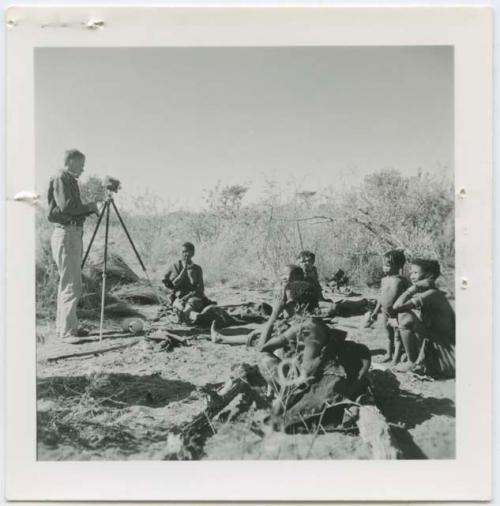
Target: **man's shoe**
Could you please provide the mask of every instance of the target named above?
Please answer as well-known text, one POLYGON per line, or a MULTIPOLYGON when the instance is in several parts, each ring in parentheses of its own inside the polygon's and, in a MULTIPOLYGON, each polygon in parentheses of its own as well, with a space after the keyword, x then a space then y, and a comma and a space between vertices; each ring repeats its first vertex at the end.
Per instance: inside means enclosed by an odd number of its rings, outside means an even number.
POLYGON ((74 332, 73 337, 87 337, 89 336, 89 332, 86 328, 80 327, 74 332))
POLYGON ((88 340, 86 339, 89 335, 89 331, 83 328, 78 328, 73 334, 62 338, 62 341, 67 344, 79 344, 86 341, 88 340))

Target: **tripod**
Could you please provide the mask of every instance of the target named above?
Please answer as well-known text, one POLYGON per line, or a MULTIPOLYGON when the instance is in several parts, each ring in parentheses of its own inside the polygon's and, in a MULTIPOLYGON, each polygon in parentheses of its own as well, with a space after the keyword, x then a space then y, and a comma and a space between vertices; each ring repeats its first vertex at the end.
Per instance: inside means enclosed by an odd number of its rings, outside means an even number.
POLYGON ((121 216, 114 201, 112 192, 108 190, 106 199, 99 215, 98 220, 85 254, 81 266, 82 271, 88 257, 98 230, 104 216, 106 215, 105 233, 104 254, 102 277, 101 309, 100 316, 100 324, 99 339, 102 343, 104 314, 105 294, 107 267, 108 245, 110 210, 112 206, 126 235, 141 266, 142 269, 154 290, 158 300, 161 303, 159 295, 157 294, 151 281, 145 266, 121 216))

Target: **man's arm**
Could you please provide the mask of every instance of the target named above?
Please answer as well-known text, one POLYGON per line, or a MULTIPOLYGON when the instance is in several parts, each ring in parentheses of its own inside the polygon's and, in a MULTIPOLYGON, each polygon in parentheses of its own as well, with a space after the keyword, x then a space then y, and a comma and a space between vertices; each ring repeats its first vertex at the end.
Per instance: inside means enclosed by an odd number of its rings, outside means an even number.
POLYGON ((197 267, 196 271, 197 271, 196 275, 195 286, 196 295, 200 297, 204 297, 204 287, 203 272, 201 266, 195 266, 197 267))
POLYGON ((173 264, 168 270, 164 277, 162 281, 165 287, 170 290, 175 290, 179 284, 178 280, 181 274, 178 270, 176 264, 173 264))
POLYGON ((420 291, 417 285, 417 291, 409 302, 412 302, 416 309, 421 309, 425 303, 427 305, 432 305, 438 293, 436 289, 433 288, 421 290, 420 291))
POLYGON ((416 308, 414 301, 411 300, 414 295, 415 295, 417 291, 417 287, 413 285, 409 288, 397 299, 393 305, 392 310, 395 313, 399 313, 408 311, 416 308))
POLYGON ((54 178, 53 183, 53 194, 55 202, 62 213, 74 216, 85 216, 97 212, 97 204, 93 202, 86 204, 82 204, 81 200, 77 194, 73 194, 72 190, 64 184, 61 176, 54 178))
POLYGON ((259 351, 264 352, 272 353, 273 352, 284 347, 286 342, 286 338, 283 336, 277 336, 270 339, 265 343, 260 346, 259 347, 259 351))
POLYGON ((181 299, 179 300, 186 301, 192 297, 194 297, 198 294, 194 291, 192 291, 181 297, 181 299))
POLYGON ((371 363, 371 358, 369 357, 364 356, 361 360, 362 364, 358 374, 358 380, 362 380, 367 374, 369 370, 371 363))
POLYGON ((367 326, 367 327, 373 324, 377 317, 377 316, 381 309, 381 305, 380 301, 377 301, 376 305, 372 312, 369 315, 366 323, 365 326, 367 326))
POLYGON ((377 299, 377 302, 374 308, 370 314, 367 323, 368 325, 373 323, 375 320, 382 307, 382 305, 381 301, 383 297, 383 294, 385 290, 385 285, 387 281, 387 277, 383 277, 381 281, 381 285, 379 295, 377 299))
POLYGON ((179 274, 175 276, 173 280, 172 279, 172 284, 174 288, 178 288, 183 282, 185 279, 187 275, 187 265, 186 263, 182 263, 182 268, 179 274))

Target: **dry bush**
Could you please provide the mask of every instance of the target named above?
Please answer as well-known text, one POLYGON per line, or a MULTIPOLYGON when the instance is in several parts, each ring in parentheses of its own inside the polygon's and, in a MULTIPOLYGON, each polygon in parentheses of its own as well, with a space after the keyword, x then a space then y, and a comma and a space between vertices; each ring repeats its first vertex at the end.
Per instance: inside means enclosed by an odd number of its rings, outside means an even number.
MULTIPOLYGON (((256 284, 270 285, 275 282, 283 265, 295 262, 297 254, 302 248, 316 252, 318 270, 321 277, 330 277, 340 268, 347 272, 352 282, 361 287, 376 285, 381 277, 380 256, 385 250, 403 247, 409 258, 420 256, 439 259, 443 272, 442 284, 453 294, 454 254, 454 200, 452 179, 422 173, 408 178, 395 170, 382 170, 367 176, 363 182, 346 190, 326 189, 321 193, 296 192, 292 197, 284 196, 275 183, 269 182, 259 202, 244 204, 247 187, 240 185, 223 187, 219 184, 205 195, 205 210, 198 212, 171 209, 160 199, 149 193, 136 196, 131 206, 120 212, 152 279, 159 285, 168 266, 179 258, 181 243, 191 240, 196 246, 195 261, 203 266, 207 286, 225 282, 232 286, 256 284)), ((57 277, 50 252, 50 228, 43 211, 37 219, 37 298, 39 310, 52 307, 55 301, 57 277)), ((110 236, 110 250, 120 254, 132 269, 142 277, 142 270, 128 241, 112 212, 110 236)), ((87 244, 96 221, 93 217, 86 224, 84 243, 87 244)), ((85 194, 100 193, 99 185, 92 179, 92 188, 85 194)), ((96 247, 103 244, 104 232, 102 228, 96 240, 96 247)))

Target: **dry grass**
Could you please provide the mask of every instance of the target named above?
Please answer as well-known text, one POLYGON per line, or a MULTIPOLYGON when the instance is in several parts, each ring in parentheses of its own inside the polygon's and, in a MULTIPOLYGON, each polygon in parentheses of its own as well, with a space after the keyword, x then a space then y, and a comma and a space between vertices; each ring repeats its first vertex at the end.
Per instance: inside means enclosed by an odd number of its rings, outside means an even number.
MULTIPOLYGON (((421 256, 436 258, 441 262, 443 274, 441 284, 452 296, 454 292, 454 209, 453 185, 450 180, 422 174, 416 177, 404 177, 396 171, 379 171, 366 178, 363 183, 348 190, 327 189, 322 193, 306 197, 298 191, 295 197, 286 197, 271 183, 259 202, 245 205, 245 192, 242 186, 217 187, 207 195, 206 211, 196 213, 169 209, 158 199, 150 195, 138 196, 134 205, 121 213, 152 279, 159 286, 168 266, 178 258, 180 246, 187 239, 196 245, 195 261, 203 266, 206 285, 227 284, 232 287, 253 286, 269 287, 276 282, 284 264, 295 262, 297 253, 304 248, 316 252, 318 271, 322 277, 328 278, 340 268, 347 272, 353 283, 359 286, 376 286, 381 278, 380 253, 392 248, 404 248, 410 257, 421 256)), ((57 276, 50 250, 51 227, 45 218, 45 212, 40 210, 37 220, 37 309, 40 316, 53 316, 57 286, 57 276)), ((109 251, 119 254, 135 272, 142 275, 142 271, 130 245, 116 218, 112 214, 109 251)), ((102 250, 103 234, 101 229, 93 249, 95 262, 102 260, 98 253, 102 250)), ((96 220, 91 217, 86 226, 84 244, 88 242, 96 220)))

